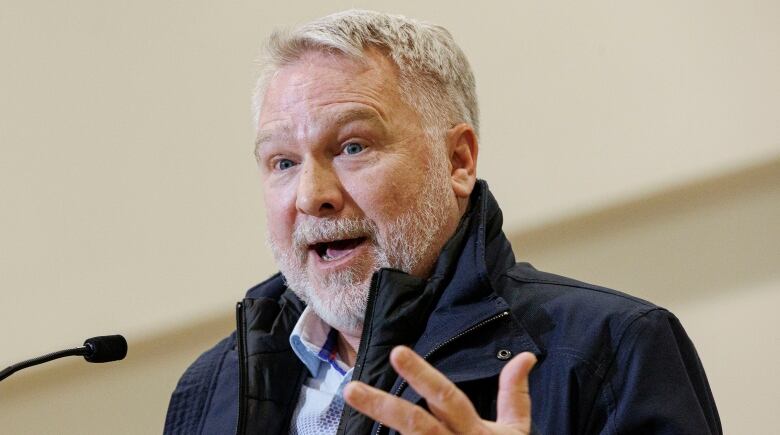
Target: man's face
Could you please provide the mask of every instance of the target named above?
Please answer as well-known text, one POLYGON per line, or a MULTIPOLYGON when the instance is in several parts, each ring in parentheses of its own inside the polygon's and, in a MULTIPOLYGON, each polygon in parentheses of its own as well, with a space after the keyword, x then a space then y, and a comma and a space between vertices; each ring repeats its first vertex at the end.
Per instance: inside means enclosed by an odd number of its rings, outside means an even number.
POLYGON ((364 65, 342 56, 312 52, 290 65, 281 68, 270 81, 263 103, 259 121, 257 154, 263 177, 269 241, 277 261, 291 288, 327 322, 344 333, 359 335, 372 273, 380 267, 394 267, 422 277, 428 273, 446 239, 452 234, 459 218, 458 204, 449 181, 450 166, 444 142, 432 144, 424 133, 420 118, 400 97, 396 70, 390 61, 376 51, 367 51, 368 63, 364 65))

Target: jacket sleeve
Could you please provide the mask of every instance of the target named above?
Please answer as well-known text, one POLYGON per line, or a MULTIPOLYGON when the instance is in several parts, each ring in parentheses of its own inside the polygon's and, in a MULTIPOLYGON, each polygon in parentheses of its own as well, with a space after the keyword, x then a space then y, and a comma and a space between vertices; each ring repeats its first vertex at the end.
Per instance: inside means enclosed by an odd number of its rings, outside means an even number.
POLYGON ((601 397, 607 404, 607 417, 601 433, 662 434, 722 434, 722 428, 711 390, 702 365, 694 347, 677 318, 664 309, 654 309, 634 319, 617 344, 615 358, 602 386, 601 397))
POLYGON ((227 351, 232 345, 233 335, 223 340, 211 349, 202 354, 183 374, 171 396, 166 416, 164 435, 185 434, 196 434, 201 432, 204 417, 213 393, 216 380, 227 351))

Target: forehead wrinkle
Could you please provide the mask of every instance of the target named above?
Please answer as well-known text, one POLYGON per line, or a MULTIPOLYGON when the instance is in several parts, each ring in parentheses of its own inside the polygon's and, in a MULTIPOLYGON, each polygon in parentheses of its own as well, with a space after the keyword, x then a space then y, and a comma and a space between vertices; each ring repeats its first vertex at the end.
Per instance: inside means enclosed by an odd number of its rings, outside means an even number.
MULTIPOLYGON (((374 124, 384 127, 385 120, 380 112, 371 106, 364 107, 351 107, 345 110, 340 110, 333 114, 325 115, 333 120, 328 123, 338 128, 353 122, 364 121, 368 121, 374 124)), ((330 103, 334 105, 338 103, 330 103)))
POLYGON ((350 122, 367 121, 379 128, 385 135, 394 124, 386 111, 403 102, 398 87, 398 75, 391 62, 382 55, 372 52, 367 66, 362 61, 359 65, 351 61, 344 63, 344 58, 323 57, 322 53, 316 52, 305 56, 292 64, 284 66, 274 74, 274 82, 283 76, 282 82, 270 84, 264 99, 264 106, 270 95, 275 95, 278 100, 277 105, 280 110, 276 115, 282 115, 282 119, 275 120, 273 125, 280 121, 280 126, 258 131, 255 142, 255 152, 258 153, 263 145, 276 140, 278 136, 301 137, 303 132, 326 131, 342 127, 350 122), (329 80, 322 81, 313 76, 309 70, 311 66, 321 66, 334 71, 329 80), (308 106, 305 120, 297 125, 292 119, 285 116, 285 112, 294 114, 296 106, 308 106), (351 106, 345 109, 339 107, 331 111, 329 106, 347 104, 351 106), (289 74, 283 75, 277 74, 283 69, 289 69, 289 74), (298 71, 303 67, 305 71, 298 71))
MULTIPOLYGON (((366 107, 353 107, 333 113, 327 113, 322 115, 326 128, 340 128, 353 122, 367 121, 385 131, 385 123, 380 113, 372 107, 368 106, 366 107)), ((255 152, 258 153, 261 147, 265 144, 271 142, 275 138, 281 136, 292 136, 293 128, 289 125, 281 125, 281 126, 265 130, 258 132, 255 142, 255 152)), ((339 103, 330 103, 334 105, 339 103)))
POLYGON ((287 125, 282 125, 282 126, 270 129, 260 130, 257 135, 255 141, 255 154, 258 154, 262 146, 272 141, 275 137, 279 136, 279 130, 282 130, 281 133, 289 136, 291 132, 291 127, 287 125))

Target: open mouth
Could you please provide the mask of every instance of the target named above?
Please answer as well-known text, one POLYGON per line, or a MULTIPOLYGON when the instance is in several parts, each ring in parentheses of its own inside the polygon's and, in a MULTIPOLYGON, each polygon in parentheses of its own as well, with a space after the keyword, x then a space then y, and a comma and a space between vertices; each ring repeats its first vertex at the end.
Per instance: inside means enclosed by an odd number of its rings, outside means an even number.
POLYGON ((318 255, 323 261, 332 261, 337 260, 346 256, 367 239, 364 237, 360 237, 358 238, 348 239, 317 243, 310 246, 318 255))

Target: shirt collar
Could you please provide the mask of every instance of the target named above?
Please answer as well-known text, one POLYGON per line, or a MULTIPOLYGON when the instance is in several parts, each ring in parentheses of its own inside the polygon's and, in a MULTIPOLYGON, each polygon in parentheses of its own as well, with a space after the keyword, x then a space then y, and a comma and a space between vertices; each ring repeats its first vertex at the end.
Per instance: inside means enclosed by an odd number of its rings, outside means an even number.
POLYGON ((317 377, 323 362, 328 364, 342 375, 346 374, 351 368, 339 358, 336 349, 336 343, 338 332, 322 320, 308 305, 296 323, 290 336, 290 344, 294 352, 307 368, 313 377, 317 377))

